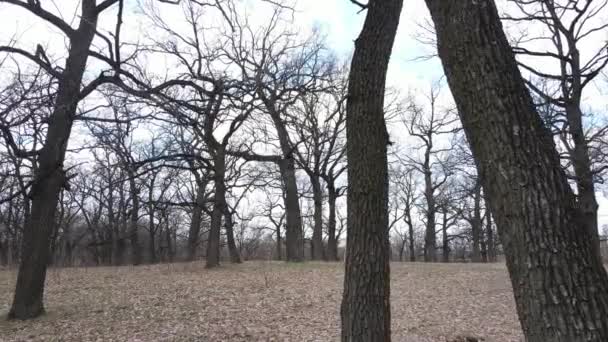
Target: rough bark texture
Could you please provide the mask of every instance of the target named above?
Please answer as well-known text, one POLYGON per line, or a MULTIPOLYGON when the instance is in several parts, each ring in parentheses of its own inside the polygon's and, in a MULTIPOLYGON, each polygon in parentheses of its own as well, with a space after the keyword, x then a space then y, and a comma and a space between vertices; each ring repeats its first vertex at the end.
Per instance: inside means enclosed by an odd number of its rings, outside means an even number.
POLYGON ((98 14, 93 0, 84 0, 82 4, 82 17, 79 26, 70 39, 70 48, 65 68, 59 81, 54 108, 49 120, 46 139, 38 160, 38 168, 35 173, 31 194, 32 201, 31 214, 25 226, 22 245, 22 259, 19 268, 14 299, 9 314, 9 318, 26 319, 33 318, 44 312, 43 302, 44 286, 48 261, 49 243, 54 224, 59 194, 66 181, 63 164, 74 117, 79 99, 80 88, 87 61, 89 49, 95 33, 98 14))
POLYGON ((225 152, 221 149, 214 151, 214 185, 215 189, 214 202, 207 248, 207 254, 206 267, 209 268, 219 266, 220 260, 220 244, 222 217, 226 213, 225 192, 226 194, 225 179, 225 152))
POLYGON ((390 341, 390 285, 389 256, 390 250, 388 226, 388 183, 387 146, 389 139, 384 119, 384 102, 386 74, 402 6, 402 0, 371 0, 367 7, 367 14, 362 31, 355 42, 355 49, 350 70, 347 104, 347 149, 349 190, 348 197, 347 244, 343 299, 341 308, 342 330, 342 341, 390 341))
POLYGON ((285 159, 279 162, 281 176, 284 188, 285 194, 286 226, 285 236, 286 252, 286 261, 299 262, 304 261, 304 241, 303 237, 301 213, 298 195, 297 183, 295 167, 295 163, 292 155, 288 155, 285 159))
POLYGON ((592 170, 591 160, 589 154, 589 148, 585 134, 582 120, 583 116, 581 109, 580 102, 581 94, 576 94, 575 99, 575 103, 566 107, 566 116, 568 121, 570 134, 574 147, 571 152, 570 158, 576 177, 576 183, 578 191, 578 204, 580 209, 584 215, 583 220, 584 225, 589 231, 593 243, 594 253, 601 255, 598 225, 598 210, 599 206, 595 194, 594 176, 592 170))
POLYGON ((488 0, 464 0, 454 1, 426 0, 438 34, 438 48, 450 86, 457 104, 465 132, 475 158, 505 252, 521 325, 528 341, 608 341, 608 277, 593 246, 593 238, 585 223, 585 211, 581 210, 568 183, 552 138, 535 109, 503 31, 494 1, 488 0))

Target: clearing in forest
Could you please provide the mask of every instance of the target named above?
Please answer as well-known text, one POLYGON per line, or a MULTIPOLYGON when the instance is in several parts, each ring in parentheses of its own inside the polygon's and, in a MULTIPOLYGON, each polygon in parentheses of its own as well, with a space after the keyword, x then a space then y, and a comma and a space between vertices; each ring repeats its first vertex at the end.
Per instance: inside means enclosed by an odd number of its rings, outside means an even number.
MULTIPOLYGON (((11 341, 192 341, 339 341, 339 314, 343 275, 343 263, 316 263, 288 264, 280 262, 250 262, 240 265, 224 264, 220 269, 206 270, 203 262, 145 266, 49 269, 45 294, 47 314, 30 322, 0 320, 0 341, 11 341)), ((392 332, 394 341, 451 341, 462 335, 482 338, 486 341, 520 341, 522 337, 515 310, 510 282, 504 264, 447 264, 391 263, 392 332)), ((0 310, 4 316, 8 312, 15 284, 16 272, 12 270, 0 270, 0 310)))

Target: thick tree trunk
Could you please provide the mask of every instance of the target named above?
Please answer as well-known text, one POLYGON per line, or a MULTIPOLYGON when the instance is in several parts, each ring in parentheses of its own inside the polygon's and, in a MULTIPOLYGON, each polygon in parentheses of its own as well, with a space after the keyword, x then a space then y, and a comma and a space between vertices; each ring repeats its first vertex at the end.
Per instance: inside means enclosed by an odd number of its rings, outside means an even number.
POLYGON ((282 254, 282 241, 280 229, 280 227, 279 225, 276 229, 277 241, 276 250, 277 248, 277 260, 281 260, 283 259, 282 254))
POLYGON ((205 197, 205 185, 197 182, 198 189, 195 201, 195 205, 193 208, 190 226, 188 236, 188 246, 187 261, 194 261, 196 257, 198 246, 200 242, 200 231, 202 220, 202 216, 205 197))
POLYGON ((327 183, 328 193, 328 205, 329 209, 328 224, 328 233, 327 256, 328 261, 335 261, 339 260, 338 253, 338 242, 336 236, 336 209, 337 193, 334 185, 327 183))
POLYGON ((232 263, 243 263, 237 246, 235 241, 234 232, 234 224, 232 219, 232 215, 229 211, 227 205, 225 205, 226 211, 224 216, 225 220, 225 225, 227 241, 230 257, 232 263))
POLYGON ((347 200, 347 247, 345 263, 344 291, 341 309, 342 328, 341 332, 342 342, 390 341, 390 292, 388 206, 388 181, 387 146, 389 139, 384 118, 384 102, 386 74, 402 6, 402 0, 369 1, 364 27, 356 41, 349 78, 346 125, 347 131, 347 149, 349 190, 347 200))
POLYGON ((292 156, 290 155, 279 162, 280 169, 283 185, 285 189, 285 193, 286 227, 285 237, 286 249, 286 261, 299 262, 304 261, 304 241, 303 236, 301 215, 298 194, 295 164, 292 156))
POLYGON ((513 287, 518 314, 527 342, 608 341, 608 276, 593 245, 593 236, 587 224, 585 212, 578 205, 563 169, 551 135, 536 112, 502 28, 495 4, 490 0, 462 0, 456 1, 426 0, 433 18, 437 32, 439 53, 469 142, 500 234, 513 287))
POLYGON ((214 201, 214 205, 212 214, 210 230, 208 239, 206 267, 211 268, 219 266, 220 262, 220 245, 222 217, 227 212, 225 200, 225 155, 223 149, 218 149, 215 151, 214 162, 214 184, 215 190, 214 201))
POLYGON ((324 259, 323 240, 323 195, 320 182, 320 178, 313 174, 310 178, 311 180, 313 193, 314 211, 314 223, 312 241, 312 260, 320 260, 324 259))
POLYGON ((90 46, 96 30, 97 14, 94 1, 82 1, 82 17, 78 28, 70 39, 70 49, 65 68, 59 81, 54 108, 49 120, 46 139, 38 160, 38 167, 34 175, 34 182, 31 192, 32 203, 31 214, 25 226, 22 244, 21 262, 19 268, 14 299, 9 314, 9 318, 24 319, 34 318, 44 312, 43 298, 49 250, 49 242, 54 224, 59 194, 66 181, 63 164, 74 117, 79 99, 80 87, 85 69, 90 46))

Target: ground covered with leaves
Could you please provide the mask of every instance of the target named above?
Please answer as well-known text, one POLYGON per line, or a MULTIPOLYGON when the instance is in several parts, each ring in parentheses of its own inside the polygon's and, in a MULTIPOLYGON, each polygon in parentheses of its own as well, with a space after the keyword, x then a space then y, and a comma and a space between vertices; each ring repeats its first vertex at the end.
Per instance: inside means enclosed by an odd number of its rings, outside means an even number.
MULTIPOLYGON (((294 265, 278 262, 248 262, 241 265, 226 265, 214 270, 205 270, 202 263, 171 264, 148 266, 50 269, 45 297, 46 315, 30 322, 0 320, 0 341, 335 341, 339 340, 339 317, 343 272, 343 263, 307 263, 294 265)), ((504 265, 393 263, 391 277, 392 327, 394 341, 453 341, 465 336, 481 338, 485 341, 520 341, 522 337, 517 320, 508 276, 504 265)), ((0 270, 0 311, 6 317, 12 298, 16 276, 15 270, 0 270)))

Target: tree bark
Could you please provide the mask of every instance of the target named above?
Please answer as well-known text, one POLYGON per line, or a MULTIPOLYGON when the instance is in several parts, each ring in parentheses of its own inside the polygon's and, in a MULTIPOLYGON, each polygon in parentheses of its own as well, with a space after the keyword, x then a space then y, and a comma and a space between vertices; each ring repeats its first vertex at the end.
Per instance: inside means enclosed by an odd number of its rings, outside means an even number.
MULTIPOLYGON (((575 100, 579 103, 575 104, 571 104, 566 107, 566 115, 569 126, 568 126, 574 147, 571 153, 571 159, 576 178, 576 182, 578 193, 578 205, 581 211, 584 215, 582 223, 589 231, 593 244, 594 252, 601 256, 598 223, 598 212, 599 206, 595 194, 595 186, 588 144, 585 134, 582 120, 583 114, 580 108, 580 100, 575 100)), ((576 96, 576 99, 580 99, 580 96, 576 96)))
POLYGON ((473 216, 471 222, 472 244, 472 254, 471 258, 472 262, 481 262, 481 245, 482 231, 481 204, 481 185, 476 183, 473 196, 474 205, 473 206, 473 216))
POLYGON ((563 169, 552 137, 536 111, 502 28, 495 4, 490 0, 464 0, 454 1, 426 0, 437 31, 438 50, 469 142, 500 234, 513 287, 516 305, 526 340, 530 342, 551 341, 608 341, 608 276, 593 245, 593 237, 585 221, 585 213, 579 206, 563 169))
POLYGON ((214 201, 207 247, 207 254, 206 267, 211 268, 219 266, 220 262, 220 244, 221 232, 222 216, 226 213, 225 204, 225 194, 226 190, 225 185, 225 155, 223 150, 219 148, 214 151, 214 189, 215 187, 214 201))
POLYGON ((338 243, 336 235, 336 203, 338 194, 333 184, 327 184, 328 192, 328 205, 329 209, 328 224, 328 233, 327 256, 328 261, 339 261, 338 252, 338 243))
POLYGON ((426 227, 425 234, 424 257, 424 262, 434 262, 437 260, 436 253, 436 233, 435 220, 436 208, 432 177, 432 172, 430 168, 430 152, 431 146, 427 146, 427 150, 425 154, 424 172, 425 186, 425 190, 424 194, 426 202, 426 227))
POLYGON ((200 230, 202 221, 202 217, 203 207, 205 204, 205 184, 200 182, 197 179, 197 192, 195 201, 195 205, 193 209, 189 230, 188 237, 188 248, 187 261, 194 261, 196 258, 196 254, 199 243, 200 236, 200 230))
POLYGON ((348 181, 349 185, 347 200, 347 247, 345 263, 344 289, 341 310, 342 327, 341 334, 342 341, 391 341, 390 312, 390 290, 388 208, 388 181, 387 146, 389 139, 384 118, 384 102, 386 74, 402 6, 402 0, 372 0, 367 7, 367 15, 361 32, 356 41, 349 79, 346 122, 347 136, 348 181))
POLYGON ((312 241, 312 260, 320 260, 324 259, 325 254, 323 248, 323 198, 322 200, 323 195, 321 187, 320 178, 315 175, 311 175, 310 179, 311 179, 313 193, 314 211, 314 223, 312 241))
POLYGON ((229 206, 225 205, 226 211, 224 216, 225 220, 225 225, 227 241, 230 257, 232 263, 243 263, 238 249, 235 241, 234 232, 234 224, 232 218, 232 214, 228 211, 228 207, 229 206))
POLYGON ((286 228, 285 236, 286 250, 286 261, 299 262, 304 261, 304 241, 303 236, 301 214, 298 193, 296 176, 295 163, 292 155, 288 155, 287 157, 279 162, 281 176, 285 192, 286 228))
POLYGON ((492 216, 489 210, 489 204, 486 198, 486 207, 488 211, 486 215, 486 226, 485 231, 486 229, 487 247, 487 254, 489 262, 496 262, 496 247, 493 228, 492 227, 492 216))
POLYGON ((58 81, 58 87, 54 108, 49 120, 46 139, 39 157, 31 193, 32 202, 31 213, 26 223, 23 237, 21 259, 14 298, 9 314, 9 318, 28 319, 36 317, 44 312, 43 299, 44 289, 49 253, 49 242, 54 224, 59 194, 66 181, 63 164, 80 93, 80 87, 85 69, 91 43, 95 34, 98 14, 93 0, 83 0, 82 5, 82 16, 79 26, 70 39, 70 49, 62 76, 58 81))
POLYGON ((448 227, 447 220, 447 212, 443 213, 442 235, 442 262, 447 263, 449 262, 450 247, 449 244, 448 227))

